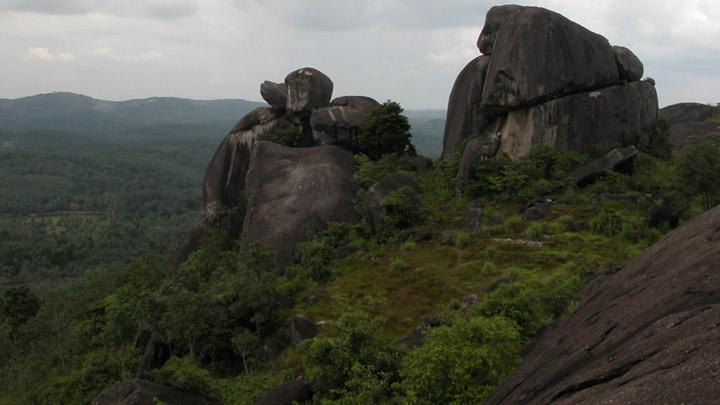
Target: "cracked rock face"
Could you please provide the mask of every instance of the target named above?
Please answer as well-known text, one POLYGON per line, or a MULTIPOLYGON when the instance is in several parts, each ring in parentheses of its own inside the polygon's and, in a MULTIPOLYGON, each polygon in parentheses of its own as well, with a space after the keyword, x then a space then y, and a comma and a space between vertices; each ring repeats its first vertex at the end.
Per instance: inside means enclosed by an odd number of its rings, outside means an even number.
POLYGON ((487 398, 487 404, 514 403, 534 404, 617 403, 715 403, 720 396, 720 264, 720 208, 715 208, 671 232, 615 274, 602 276, 584 289, 580 305, 575 312, 545 333, 515 373, 487 398))
POLYGON ((253 148, 245 183, 247 203, 243 225, 243 234, 247 243, 255 242, 275 252, 276 269, 281 270, 294 261, 297 244, 311 237, 326 227, 327 222, 353 222, 358 218, 352 202, 357 192, 354 180, 355 164, 352 153, 338 146, 320 146, 308 148, 292 148, 269 142, 260 142, 253 148))
MULTIPOLYGON (((444 140, 443 158, 450 158, 457 151, 494 134, 500 133, 499 153, 514 159, 526 156, 534 150, 546 146, 565 151, 587 153, 600 149, 622 146, 628 135, 637 135, 638 143, 646 142, 657 121, 658 100, 653 80, 639 81, 643 74, 643 64, 628 48, 611 45, 606 38, 583 27, 559 14, 543 8, 507 5, 490 8, 486 16, 485 25, 478 40, 478 46, 483 55, 470 62, 458 75, 449 98, 444 140)), ((478 157, 462 156, 467 162, 478 157)))

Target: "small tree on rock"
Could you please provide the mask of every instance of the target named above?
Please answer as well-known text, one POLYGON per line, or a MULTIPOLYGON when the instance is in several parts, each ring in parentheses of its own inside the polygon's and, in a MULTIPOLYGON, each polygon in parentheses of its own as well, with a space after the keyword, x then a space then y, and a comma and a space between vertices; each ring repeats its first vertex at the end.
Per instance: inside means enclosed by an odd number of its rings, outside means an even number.
POLYGON ((413 153, 415 149, 411 142, 410 125, 408 119, 402 114, 403 108, 396 102, 388 100, 369 114, 366 120, 365 125, 360 133, 358 141, 361 152, 365 154, 373 160, 377 160, 385 154, 394 154, 413 153))

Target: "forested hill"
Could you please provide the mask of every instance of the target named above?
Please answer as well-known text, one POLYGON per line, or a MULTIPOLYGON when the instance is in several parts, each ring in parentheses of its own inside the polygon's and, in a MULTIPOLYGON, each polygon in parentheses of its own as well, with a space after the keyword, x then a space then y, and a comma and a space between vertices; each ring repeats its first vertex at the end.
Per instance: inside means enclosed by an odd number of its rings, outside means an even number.
POLYGON ((213 122, 227 122, 236 121, 246 113, 265 104, 264 103, 239 99, 215 100, 194 100, 170 97, 156 97, 115 102, 97 99, 79 94, 64 92, 56 92, 9 100, 0 100, 0 128, 20 130, 33 129, 50 129, 99 135, 141 127, 172 123, 177 124, 193 124, 213 122))

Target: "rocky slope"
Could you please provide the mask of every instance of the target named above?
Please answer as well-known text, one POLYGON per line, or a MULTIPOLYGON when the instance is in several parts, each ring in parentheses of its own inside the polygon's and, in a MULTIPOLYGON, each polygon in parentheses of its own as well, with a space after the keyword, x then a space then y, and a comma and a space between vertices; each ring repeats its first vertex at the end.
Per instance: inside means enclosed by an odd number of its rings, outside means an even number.
POLYGON ((716 271, 720 265, 720 207, 698 217, 667 235, 617 273, 601 277, 584 289, 578 309, 574 313, 546 332, 539 340, 518 370, 488 397, 487 404, 532 403, 577 403, 589 401, 595 403, 714 403, 720 396, 720 319, 720 274, 716 271))
POLYGON ((662 108, 659 112, 659 117, 667 121, 670 126, 671 135, 670 140, 675 149, 681 149, 685 146, 690 143, 707 139, 711 139, 715 140, 720 139, 720 107, 697 103, 680 103, 662 108))
POLYGON ((469 63, 458 76, 450 96, 445 131, 443 158, 450 157, 472 140, 497 137, 499 144, 497 151, 515 160, 542 146, 549 146, 560 150, 587 153, 613 145, 622 144, 626 135, 647 133, 653 129, 657 116, 657 95, 652 80, 639 81, 643 74, 643 63, 627 48, 610 45, 606 39, 556 13, 542 8, 507 5, 493 7, 488 11, 485 25, 478 40, 478 47, 483 54, 469 63))

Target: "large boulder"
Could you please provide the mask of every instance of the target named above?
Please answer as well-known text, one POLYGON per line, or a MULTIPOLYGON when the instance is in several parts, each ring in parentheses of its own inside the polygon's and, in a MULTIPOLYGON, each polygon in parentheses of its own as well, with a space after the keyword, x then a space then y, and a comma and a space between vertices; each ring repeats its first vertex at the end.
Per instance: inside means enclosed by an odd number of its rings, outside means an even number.
POLYGON ((181 263, 198 247, 208 228, 214 226, 229 232, 233 236, 239 235, 244 217, 245 200, 244 196, 245 176, 249 167, 250 152, 254 144, 260 140, 268 139, 274 130, 288 127, 293 124, 285 119, 279 111, 272 108, 263 107, 248 113, 234 126, 218 147, 206 170, 203 183, 204 210, 189 233, 176 251, 176 262, 181 263))
POLYGON ((264 81, 260 87, 260 92, 263 99, 273 108, 280 111, 284 111, 287 105, 288 93, 288 89, 286 84, 277 83, 270 81, 264 81))
POLYGON ((715 208, 671 232, 619 271, 599 278, 584 289, 579 306, 572 314, 544 333, 515 372, 487 398, 486 404, 549 404, 602 403, 695 404, 716 403, 720 395, 720 271, 720 208, 715 208))
POLYGON ((498 31, 504 22, 514 13, 522 9, 524 7, 517 5, 502 5, 500 6, 494 6, 487 12, 485 22, 482 30, 477 42, 477 46, 481 53, 485 55, 489 55, 491 54, 498 31))
POLYGON ((333 90, 333 83, 330 78, 315 68, 305 67, 292 72, 284 79, 287 86, 287 98, 286 109, 291 112, 302 112, 309 113, 314 109, 324 107, 328 105, 331 99, 333 90))
POLYGON ((614 149, 600 158, 574 171, 571 176, 576 186, 581 187, 591 184, 597 179, 610 171, 616 171, 629 174, 634 170, 634 162, 638 152, 636 146, 631 146, 621 149, 614 149))
POLYGON ((460 193, 464 192, 467 184, 472 178, 474 173, 477 168, 479 162, 495 156, 500 146, 500 134, 494 131, 486 136, 474 138, 467 143, 462 156, 456 177, 456 192, 460 193))
POLYGON ((93 401, 93 405, 156 405, 156 399, 168 404, 175 405, 204 405, 212 403, 198 393, 191 393, 182 391, 176 388, 164 386, 140 379, 134 379, 127 381, 119 381, 104 391, 93 401))
POLYGON ((621 79, 627 81, 637 81, 641 79, 643 75, 644 69, 642 62, 640 60, 632 51, 625 47, 619 46, 613 46, 613 50, 617 64, 619 73, 621 79))
POLYGON ((253 149, 245 182, 245 194, 247 198, 247 206, 243 223, 243 235, 247 243, 257 242, 275 253, 276 269, 280 270, 294 261, 297 244, 308 239, 326 227, 328 222, 352 222, 358 219, 353 204, 356 192, 356 186, 353 178, 355 167, 353 155, 348 151, 337 146, 322 146, 307 148, 291 148, 269 142, 258 142, 253 149))
POLYGON ((464 140, 471 137, 480 135, 491 119, 480 108, 485 77, 490 60, 489 56, 479 56, 471 61, 459 74, 453 86, 449 99, 445 125, 442 158, 450 157, 461 147, 464 140))
POLYGON ((316 323, 309 318, 303 315, 296 314, 289 318, 288 322, 290 327, 290 337, 293 344, 297 346, 304 341, 315 337, 318 333, 318 329, 316 323))
POLYGON ((659 117, 667 121, 670 126, 670 139, 671 143, 675 149, 681 149, 692 143, 705 140, 720 140, 720 111, 720 107, 697 103, 679 103, 664 108, 659 111, 659 117), (715 120, 707 119, 711 117, 717 117, 715 120))
POLYGON ((359 96, 345 96, 333 100, 328 107, 313 110, 310 120, 315 144, 322 145, 338 145, 353 151, 358 151, 358 137, 370 113, 381 104, 369 97, 359 96))
POLYGON ((292 405, 298 403, 304 403, 312 399, 312 391, 310 385, 301 380, 292 380, 279 385, 269 391, 260 399, 256 403, 256 405, 292 405))
POLYGON ((501 133, 501 143, 500 152, 513 159, 528 155, 532 150, 545 146, 551 147, 562 151, 574 151, 584 153, 592 153, 599 149, 620 145, 629 134, 649 134, 654 128, 657 118, 657 94, 653 85, 648 80, 609 87, 585 93, 563 97, 532 107, 510 112, 501 133))
POLYGON ((592 32, 557 13, 538 7, 524 7, 510 15, 497 31, 482 97, 483 107, 489 111, 505 111, 532 106, 549 99, 608 86, 619 82, 619 73, 612 47, 604 37, 592 32))
POLYGON ((409 187, 412 191, 412 204, 419 209, 420 203, 419 195, 421 191, 419 186, 413 178, 399 173, 393 173, 386 176, 372 186, 368 191, 367 205, 368 213, 368 220, 370 225, 373 230, 378 230, 386 223, 387 215, 383 206, 383 202, 389 194, 404 187, 409 187))

